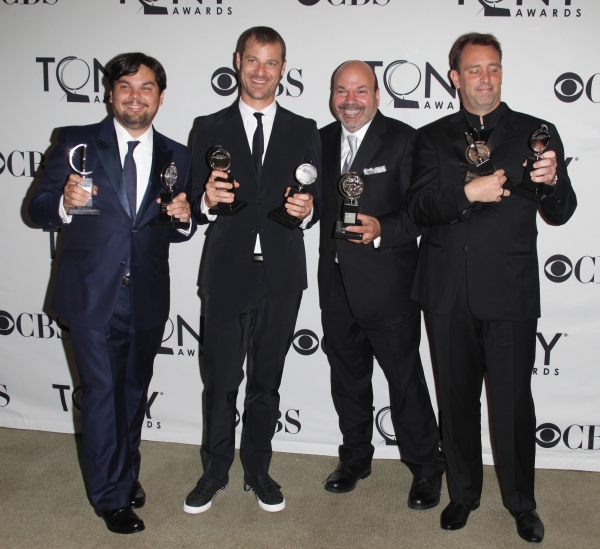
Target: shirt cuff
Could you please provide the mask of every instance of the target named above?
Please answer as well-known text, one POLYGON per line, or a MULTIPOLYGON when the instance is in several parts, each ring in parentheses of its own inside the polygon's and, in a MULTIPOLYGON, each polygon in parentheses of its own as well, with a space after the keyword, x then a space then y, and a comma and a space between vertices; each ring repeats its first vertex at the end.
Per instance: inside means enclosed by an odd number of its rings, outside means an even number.
POLYGON ((64 224, 69 224, 72 220, 72 215, 67 214, 65 209, 64 206, 64 194, 60 199, 59 206, 59 210, 58 212, 60 217, 64 224))
POLYGON ((206 216, 209 221, 213 221, 217 219, 217 215, 211 214, 209 212, 209 208, 206 204, 205 199, 206 192, 202 194, 201 201, 201 213, 205 216, 206 216))
POLYGON ((309 214, 303 221, 300 226, 301 229, 306 229, 312 219, 314 211, 314 208, 311 208, 311 212, 309 214))

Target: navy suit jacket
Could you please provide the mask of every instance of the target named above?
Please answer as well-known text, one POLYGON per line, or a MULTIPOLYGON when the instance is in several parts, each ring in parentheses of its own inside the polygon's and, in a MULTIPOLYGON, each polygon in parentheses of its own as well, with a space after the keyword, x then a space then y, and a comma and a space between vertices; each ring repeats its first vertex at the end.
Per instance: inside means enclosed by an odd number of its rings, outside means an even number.
POLYGON ((131 276, 131 295, 134 327, 139 331, 162 326, 168 319, 170 300, 170 285, 168 260, 170 243, 189 239, 197 227, 193 219, 190 236, 186 236, 176 230, 151 229, 148 224, 159 217, 159 205, 155 202, 161 191, 160 174, 167 163, 174 162, 179 172, 178 189, 189 194, 191 187, 191 156, 188 148, 154 131, 153 160, 150 179, 147 190, 136 216, 132 218, 122 176, 122 170, 113 118, 104 122, 88 126, 75 126, 62 128, 59 133, 57 146, 50 157, 29 206, 29 216, 39 226, 63 226, 59 213, 59 204, 67 178, 73 171, 68 162, 69 149, 79 144, 87 143, 87 169, 99 191, 93 202, 101 212, 99 216, 73 216, 71 223, 64 225, 62 246, 51 307, 61 318, 94 329, 101 329, 107 325, 113 312, 124 275, 129 271, 131 276))
POLYGON ((427 311, 440 315, 447 314, 454 304, 461 275, 466 263, 469 306, 476 317, 483 321, 514 321, 539 318, 540 314, 540 299, 537 248, 537 230, 536 223, 538 208, 549 223, 559 225, 566 223, 575 211, 577 202, 567 171, 561 139, 555 127, 546 121, 513 111, 502 103, 498 122, 488 143, 491 150, 491 161, 496 169, 504 169, 510 187, 522 181, 524 169, 521 164, 531 153, 528 144, 531 135, 542 123, 547 124, 552 137, 549 149, 556 152, 558 181, 552 193, 539 203, 513 194, 497 202, 471 204, 465 196, 464 181, 467 168, 465 132, 468 126, 463 110, 420 128, 417 133, 411 185, 408 191, 409 214, 415 223, 426 228, 421 241, 419 261, 411 296, 427 311))
POLYGON ((236 191, 237 199, 247 201, 248 205, 234 216, 219 216, 211 223, 205 248, 205 257, 202 273, 203 290, 215 291, 227 298, 235 300, 237 294, 247 292, 243 276, 251 264, 257 233, 259 234, 266 276, 270 288, 276 295, 306 290, 307 280, 303 230, 297 228, 292 230, 269 218, 269 211, 283 206, 285 187, 299 185, 293 176, 299 165, 312 161, 318 172, 318 179, 306 189, 314 197, 314 211, 309 227, 318 221, 323 208, 321 196, 321 145, 316 123, 293 113, 278 105, 260 177, 256 173, 248 141, 237 101, 226 109, 198 119, 193 142, 194 180, 193 195, 193 212, 200 223, 208 223, 208 219, 201 212, 201 202, 206 182, 211 171, 206 159, 209 149, 220 144, 231 154, 231 173, 240 184, 236 191))

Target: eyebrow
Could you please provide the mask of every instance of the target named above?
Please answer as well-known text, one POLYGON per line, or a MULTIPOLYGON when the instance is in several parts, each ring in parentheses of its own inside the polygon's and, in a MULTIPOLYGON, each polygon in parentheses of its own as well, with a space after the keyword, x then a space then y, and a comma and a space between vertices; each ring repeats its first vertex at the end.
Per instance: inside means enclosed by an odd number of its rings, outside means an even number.
MULTIPOLYGON (((480 63, 475 63, 466 67, 465 70, 468 70, 473 68, 482 66, 484 64, 480 63)), ((486 65, 488 66, 492 66, 499 67, 501 68, 501 64, 496 62, 486 65)))
MULTIPOLYGON (((147 81, 141 84, 140 85, 140 86, 155 85, 157 85, 155 81, 147 81)), ((125 78, 122 78, 117 81, 117 84, 121 83, 125 83, 130 84, 131 82, 125 78)))

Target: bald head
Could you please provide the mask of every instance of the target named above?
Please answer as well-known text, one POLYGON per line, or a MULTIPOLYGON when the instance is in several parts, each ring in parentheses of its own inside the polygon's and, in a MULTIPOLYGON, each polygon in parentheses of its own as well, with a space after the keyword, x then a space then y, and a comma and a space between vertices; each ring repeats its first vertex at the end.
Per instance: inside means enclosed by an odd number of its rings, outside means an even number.
POLYGON ((375 74, 369 65, 361 61, 355 60, 345 62, 336 69, 333 78, 331 94, 331 108, 334 115, 351 134, 359 130, 372 120, 376 113, 379 105, 379 91, 375 74))

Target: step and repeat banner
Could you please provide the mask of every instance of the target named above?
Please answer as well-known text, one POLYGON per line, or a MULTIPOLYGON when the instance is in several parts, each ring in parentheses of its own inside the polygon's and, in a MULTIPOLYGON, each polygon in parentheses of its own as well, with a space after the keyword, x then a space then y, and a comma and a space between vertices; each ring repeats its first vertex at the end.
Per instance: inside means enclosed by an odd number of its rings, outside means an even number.
MULTIPOLYGON (((537 412, 538 467, 600 471, 600 368, 600 247, 598 213, 600 182, 596 169, 600 147, 600 34, 600 3, 590 0, 102 0, 0 0, 0 120, 0 235, 2 251, 0 273, 0 426, 63 432, 79 431, 79 384, 69 342, 68 328, 48 307, 54 269, 53 249, 60 246, 60 235, 35 228, 27 216, 28 201, 61 126, 96 123, 107 116, 105 73, 108 61, 122 52, 142 51, 159 59, 167 71, 168 87, 154 126, 170 137, 187 144, 194 118, 229 106, 238 94, 232 58, 238 36, 250 26, 265 25, 278 29, 288 45, 288 62, 277 100, 283 106, 324 126, 333 120, 328 107, 331 72, 343 61, 357 58, 371 63, 380 81, 382 113, 418 127, 460 109, 459 100, 448 79, 448 52, 454 40, 465 31, 493 32, 504 48, 503 98, 512 109, 549 119, 560 129, 579 206, 570 223, 555 228, 538 219, 542 303, 533 386, 537 412)), ((190 242, 171 246, 172 306, 149 395, 143 435, 145 439, 201 444, 203 385, 199 363, 202 352, 202 319, 197 280, 206 227, 201 227, 190 242)), ((310 288, 305 292, 281 387, 281 412, 273 447, 280 451, 334 455, 341 440, 329 391, 329 366, 323 349, 317 289, 318 227, 305 234, 310 288)), ((374 376, 375 457, 399 458, 389 412, 389 397, 384 376, 377 367, 374 376)), ((421 350, 432 398, 436 399, 427 339, 424 331, 421 350)), ((483 390, 483 447, 485 464, 493 462, 483 390)), ((244 383, 238 398, 238 411, 243 411, 244 383)))

